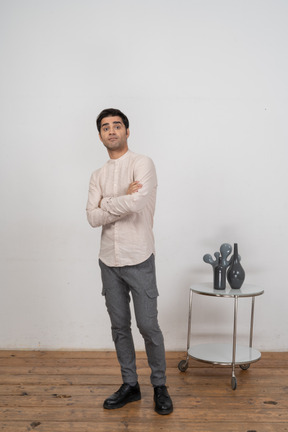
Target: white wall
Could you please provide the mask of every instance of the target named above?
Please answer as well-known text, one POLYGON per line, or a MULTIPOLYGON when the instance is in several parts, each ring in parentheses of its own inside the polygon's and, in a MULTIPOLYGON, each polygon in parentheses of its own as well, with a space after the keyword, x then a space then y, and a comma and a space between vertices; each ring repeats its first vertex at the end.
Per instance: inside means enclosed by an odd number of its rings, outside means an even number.
MULTIPOLYGON (((287 198, 287 79, 288 3, 284 0, 163 0, 129 1, 85 0, 77 1, 1 0, 0 22, 1 44, 0 94, 1 98, 1 261, 0 348, 81 349, 112 349, 109 323, 102 296, 100 276, 97 262, 100 232, 88 226, 85 213, 88 184, 91 172, 106 162, 106 152, 97 138, 94 118, 104 108, 112 106, 124 110, 131 122, 130 149, 153 157, 157 167, 159 187, 155 226, 157 274, 160 293, 159 317, 168 350, 186 350, 188 295, 190 283, 212 279, 212 268, 202 261, 203 254, 218 251, 221 244, 238 242, 247 281, 264 287, 265 295, 256 299, 254 345, 263 350, 287 350, 287 219, 288 215, 287 198)), ((198 341, 216 337, 219 331, 225 340, 232 332, 232 301, 197 297, 194 332, 198 341)), ((239 302, 239 338, 247 341, 250 301, 239 302)), ((143 343, 135 328, 136 349, 143 349, 143 343)))

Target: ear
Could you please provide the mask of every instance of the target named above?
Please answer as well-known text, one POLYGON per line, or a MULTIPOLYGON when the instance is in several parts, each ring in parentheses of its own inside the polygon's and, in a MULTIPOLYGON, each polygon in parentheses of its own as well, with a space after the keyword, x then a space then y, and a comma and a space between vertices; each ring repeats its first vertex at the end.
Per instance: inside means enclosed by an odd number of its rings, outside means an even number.
POLYGON ((103 144, 102 136, 101 138, 101 133, 99 131, 99 138, 103 144))
POLYGON ((126 130, 126 137, 128 138, 130 136, 130 132, 129 128, 127 129, 126 130))

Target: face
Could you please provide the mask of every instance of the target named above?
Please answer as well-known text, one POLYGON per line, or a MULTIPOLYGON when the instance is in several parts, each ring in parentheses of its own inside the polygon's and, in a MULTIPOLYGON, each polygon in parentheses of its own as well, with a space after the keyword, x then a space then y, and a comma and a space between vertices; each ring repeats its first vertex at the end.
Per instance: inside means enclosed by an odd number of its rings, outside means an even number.
POLYGON ((107 117, 103 118, 101 122, 101 126, 99 135, 100 139, 104 145, 107 149, 110 155, 114 153, 121 154, 126 152, 128 148, 127 139, 129 136, 129 129, 126 129, 120 116, 116 116, 107 117))

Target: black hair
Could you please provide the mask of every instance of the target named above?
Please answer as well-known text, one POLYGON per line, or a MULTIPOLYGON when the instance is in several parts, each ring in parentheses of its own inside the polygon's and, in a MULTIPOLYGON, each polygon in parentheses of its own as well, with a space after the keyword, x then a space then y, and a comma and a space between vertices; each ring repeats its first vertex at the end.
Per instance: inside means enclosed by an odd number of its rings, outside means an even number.
POLYGON ((129 127, 129 121, 126 115, 119 110, 117 109, 111 108, 107 108, 109 109, 104 109, 98 116, 96 120, 97 130, 98 128, 99 134, 100 132, 101 126, 101 122, 103 118, 108 117, 117 116, 121 117, 122 120, 126 129, 126 131, 129 127))

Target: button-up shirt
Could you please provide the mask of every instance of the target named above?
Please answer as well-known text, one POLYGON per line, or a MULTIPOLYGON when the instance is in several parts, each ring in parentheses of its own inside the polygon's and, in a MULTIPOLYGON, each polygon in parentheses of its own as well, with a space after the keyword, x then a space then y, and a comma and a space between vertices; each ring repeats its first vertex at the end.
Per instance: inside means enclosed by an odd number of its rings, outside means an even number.
POLYGON ((110 159, 104 166, 93 173, 90 180, 87 208, 87 218, 92 227, 102 226, 102 232, 99 258, 105 265, 113 267, 119 267, 138 264, 146 260, 154 252, 153 219, 155 209, 157 182, 155 167, 152 160, 146 156, 136 154, 128 150, 123 156, 117 159, 110 159), (134 181, 139 181, 142 186, 138 192, 127 195, 128 186, 134 181), (98 206, 102 197, 101 207, 98 206))

